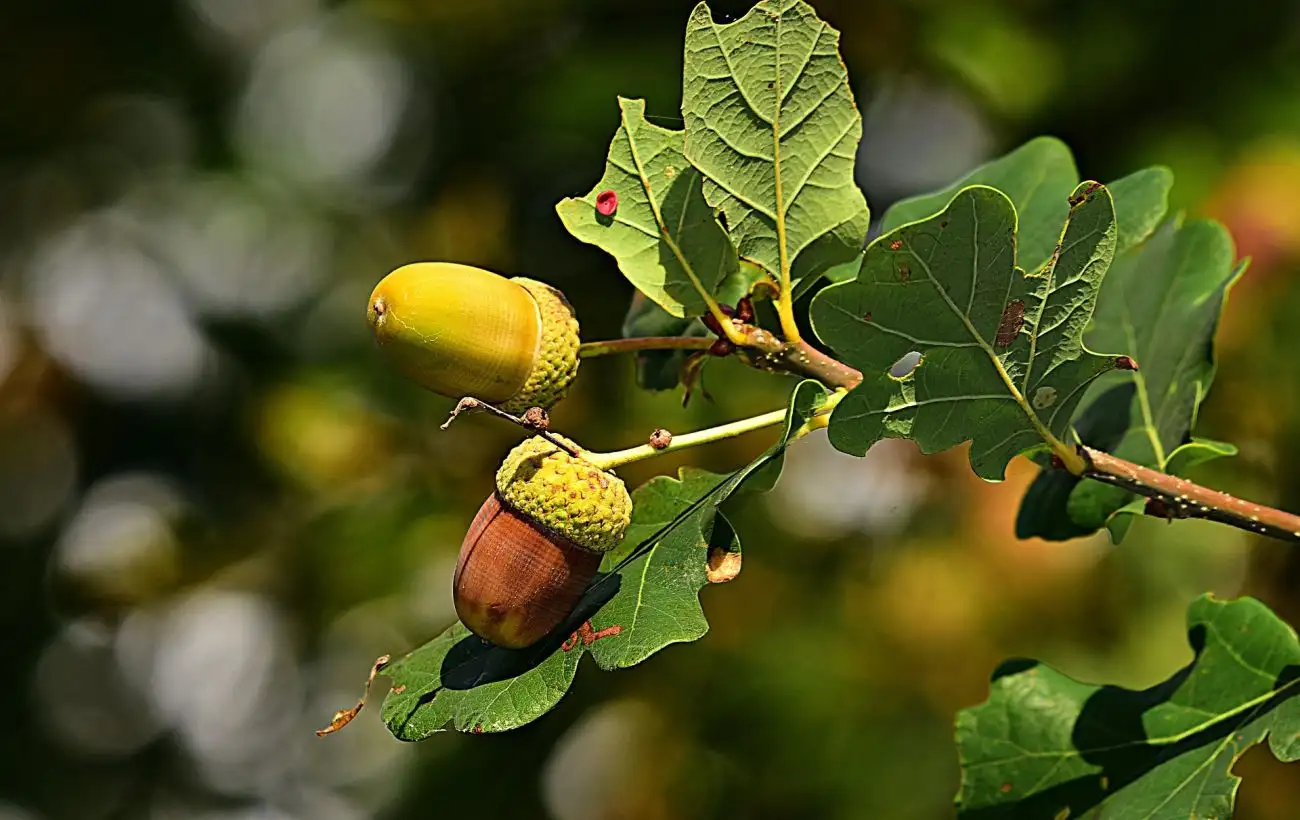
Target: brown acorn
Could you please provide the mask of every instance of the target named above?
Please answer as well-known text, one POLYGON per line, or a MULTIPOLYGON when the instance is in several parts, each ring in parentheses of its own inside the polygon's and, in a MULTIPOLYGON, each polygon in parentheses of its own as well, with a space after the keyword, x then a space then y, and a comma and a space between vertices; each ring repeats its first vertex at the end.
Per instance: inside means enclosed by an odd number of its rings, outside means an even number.
POLYGON ((599 567, 604 553, 619 545, 631 520, 631 499, 622 480, 540 437, 531 437, 511 451, 497 472, 495 492, 485 500, 464 538, 453 583, 455 608, 462 622, 479 637, 504 648, 528 647, 555 629, 572 612, 599 567))
POLYGON ((521 277, 509 278, 475 267, 441 261, 407 264, 389 273, 373 288, 366 315, 379 348, 398 370, 425 388, 452 398, 473 397, 518 414, 533 406, 549 407, 564 396, 578 369, 579 327, 571 307, 560 291, 543 283, 521 277))

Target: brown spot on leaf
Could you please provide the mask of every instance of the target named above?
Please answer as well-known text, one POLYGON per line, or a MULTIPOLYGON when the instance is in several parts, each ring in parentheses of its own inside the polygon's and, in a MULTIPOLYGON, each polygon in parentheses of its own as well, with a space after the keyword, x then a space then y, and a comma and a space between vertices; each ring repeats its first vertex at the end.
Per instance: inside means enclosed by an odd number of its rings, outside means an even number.
POLYGON ((1008 794, 1012 791, 1013 787, 1012 783, 1007 782, 1000 785, 1000 792, 1004 794, 1008 794))
POLYGON ((742 554, 738 551, 732 551, 719 547, 710 547, 707 559, 707 578, 710 583, 724 583, 732 580, 740 573, 742 562, 742 554))
POLYGON ((889 246, 891 250, 896 251, 902 248, 903 243, 901 239, 896 239, 891 241, 889 246))
POLYGON ((898 268, 898 277, 900 281, 906 282, 910 280, 910 266, 905 263, 901 263, 898 268))
POLYGON ((1101 183, 1093 181, 1083 191, 1072 195, 1068 201, 1070 206, 1074 208, 1087 201, 1098 189, 1102 187, 1101 183))
POLYGON ((863 320, 867 322, 872 322, 872 313, 869 311, 863 314, 863 320))
POLYGON ((402 684, 394 687, 390 690, 392 694, 402 694, 406 689, 406 684, 402 684))
MULTIPOLYGON (((579 632, 574 632, 562 645, 562 651, 567 653, 577 647, 579 640, 579 632)), ((590 629, 589 623, 585 623, 583 627, 590 629)))
MULTIPOLYGON (((589 638, 584 637, 584 644, 588 645, 602 639, 619 635, 624 628, 620 625, 612 625, 603 629, 591 633, 589 638)), ((590 631, 590 626, 588 621, 588 628, 590 631)))
POLYGON ((1005 307, 1000 320, 995 339, 995 346, 999 348, 1007 348, 1014 342, 1024 324, 1025 304, 1020 300, 1012 300, 1005 307))
POLYGON ((581 625, 562 645, 562 651, 569 652, 576 648, 580 642, 584 647, 589 646, 596 641, 604 638, 611 637, 621 634, 623 627, 619 625, 613 625, 598 631, 594 630, 589 619, 581 625))
POLYGON ((482 724, 475 724, 472 729, 472 733, 477 735, 482 734, 484 730, 482 724))

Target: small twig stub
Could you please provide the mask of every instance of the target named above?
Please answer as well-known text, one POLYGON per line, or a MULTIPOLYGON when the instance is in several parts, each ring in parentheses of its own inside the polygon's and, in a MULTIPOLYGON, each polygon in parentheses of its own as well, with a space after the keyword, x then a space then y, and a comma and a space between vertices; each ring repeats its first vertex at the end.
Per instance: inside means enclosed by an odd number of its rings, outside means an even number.
POLYGON ((472 397, 465 397, 460 400, 441 429, 446 430, 461 413, 471 410, 482 410, 513 423, 542 437, 563 451, 576 458, 581 458, 581 451, 557 436, 549 432, 549 416, 543 408, 538 407, 530 408, 523 417, 519 417, 472 397))
POLYGON ((549 416, 546 410, 540 407, 531 407, 522 415, 522 420, 525 426, 538 431, 544 431, 549 429, 549 416))
POLYGON ((337 732, 351 722, 365 706, 372 686, 376 677, 390 661, 391 656, 383 655, 376 660, 367 679, 362 697, 354 707, 337 711, 327 727, 317 730, 315 735, 322 737, 337 732))

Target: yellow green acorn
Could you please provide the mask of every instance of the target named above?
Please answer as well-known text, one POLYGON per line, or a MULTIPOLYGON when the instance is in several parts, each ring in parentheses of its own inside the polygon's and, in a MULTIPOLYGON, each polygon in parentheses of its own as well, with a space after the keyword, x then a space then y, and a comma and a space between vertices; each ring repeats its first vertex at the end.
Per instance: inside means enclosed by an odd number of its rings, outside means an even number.
MULTIPOLYGON (((620 544, 631 520, 632 502, 623 480, 537 435, 524 441, 507 455, 496 474, 496 490, 482 505, 462 543, 453 583, 455 608, 461 621, 479 637, 504 648, 524 648, 550 633, 571 614, 600 565, 603 554, 620 544)), ((569 439, 555 438, 573 447, 569 439)))
POLYGON ((572 308, 559 289, 524 277, 509 278, 472 266, 438 261, 407 264, 392 271, 377 284, 369 299, 367 316, 378 346, 398 370, 428 390, 453 398, 474 397, 517 415, 532 406, 547 408, 564 396, 578 369, 579 326, 572 308))

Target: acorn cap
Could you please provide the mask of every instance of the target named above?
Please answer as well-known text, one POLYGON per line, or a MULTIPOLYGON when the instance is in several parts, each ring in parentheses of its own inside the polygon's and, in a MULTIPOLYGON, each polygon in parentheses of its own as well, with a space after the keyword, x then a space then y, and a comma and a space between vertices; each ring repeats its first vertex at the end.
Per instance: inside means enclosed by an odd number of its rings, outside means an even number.
MULTIPOLYGON (((503 461, 496 475, 496 488, 503 502, 541 527, 589 551, 601 553, 611 550, 621 542, 631 519, 632 502, 624 482, 616 476, 568 453, 543 437, 535 436, 527 439, 512 450, 503 461)), ((567 438, 555 436, 566 444, 573 446, 567 438)))
POLYGON ((474 397, 517 414, 533 406, 549 407, 562 397, 578 371, 579 328, 571 306, 556 288, 525 278, 510 279, 482 269, 457 263, 429 262, 404 265, 387 274, 372 291, 366 314, 379 347, 399 371, 426 388, 451 398, 474 397))
POLYGON ((561 291, 547 284, 522 277, 516 277, 508 281, 519 284, 532 296, 537 305, 541 322, 541 337, 534 363, 524 384, 512 397, 502 403, 501 409, 518 415, 533 406, 548 408, 561 399, 576 376, 579 364, 580 335, 578 322, 572 307, 561 291))

